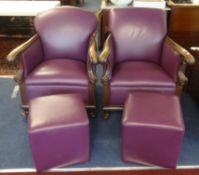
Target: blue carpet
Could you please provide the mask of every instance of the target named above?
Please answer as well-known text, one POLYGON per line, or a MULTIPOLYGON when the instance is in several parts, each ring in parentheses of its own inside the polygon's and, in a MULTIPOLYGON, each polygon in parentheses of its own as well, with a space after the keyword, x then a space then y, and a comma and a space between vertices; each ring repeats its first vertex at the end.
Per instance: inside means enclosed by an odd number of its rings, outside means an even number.
MULTIPOLYGON (((20 112, 20 99, 18 94, 16 98, 11 98, 11 94, 13 89, 15 85, 14 81, 11 79, 0 78, 0 147, 0 169, 17 168, 32 168, 34 167, 28 142, 26 128, 27 130, 27 123, 25 119, 21 117, 20 112)), ((84 164, 81 164, 69 167, 75 168, 110 167, 137 167, 142 165, 132 164, 128 164, 121 161, 120 142, 120 133, 121 129, 120 124, 122 112, 116 112, 112 113, 109 120, 103 120, 101 111, 99 110, 97 113, 97 118, 90 118, 91 130, 91 158, 89 162, 84 164)), ((186 129, 186 133, 181 154, 178 165, 199 165, 199 109, 187 93, 182 98, 182 106, 183 110, 186 129)), ((102 94, 100 84, 98 84, 97 92, 98 108, 102 107, 101 106, 101 100, 102 94)))

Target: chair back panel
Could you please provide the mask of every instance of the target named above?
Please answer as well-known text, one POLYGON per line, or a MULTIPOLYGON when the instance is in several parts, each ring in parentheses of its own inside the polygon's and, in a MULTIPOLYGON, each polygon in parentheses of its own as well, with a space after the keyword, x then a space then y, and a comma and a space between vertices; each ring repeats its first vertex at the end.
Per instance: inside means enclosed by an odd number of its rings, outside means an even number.
POLYGON ((93 13, 74 7, 58 7, 41 13, 36 17, 34 22, 35 28, 41 39, 43 47, 44 53, 46 59, 57 58, 67 58, 81 60, 86 61, 89 42, 89 39, 92 33, 95 32, 97 23, 96 17, 93 13))
POLYGON ((120 62, 133 60, 134 61, 148 61, 158 63, 160 60, 162 49, 162 45, 167 31, 166 26, 166 13, 162 10, 158 9, 142 8, 120 8, 114 9, 110 11, 109 22, 109 29, 113 36, 115 53, 117 63, 120 62))

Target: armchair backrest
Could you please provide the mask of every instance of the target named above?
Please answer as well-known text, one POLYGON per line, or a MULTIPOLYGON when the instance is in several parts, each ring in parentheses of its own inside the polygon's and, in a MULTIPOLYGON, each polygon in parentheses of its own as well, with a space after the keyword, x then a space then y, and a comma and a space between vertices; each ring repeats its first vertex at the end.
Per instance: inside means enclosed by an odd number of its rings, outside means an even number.
POLYGON ((95 32, 97 24, 96 16, 92 13, 76 7, 69 7, 60 7, 49 10, 41 13, 35 17, 34 24, 36 32, 39 34, 42 43, 45 59, 64 58, 81 60, 86 61, 87 56, 87 52, 89 44, 90 36, 95 32))
POLYGON ((160 60, 162 49, 163 41, 166 35, 167 30, 166 25, 166 13, 162 10, 158 9, 142 8, 119 8, 117 9, 111 9, 109 16, 109 31, 112 35, 114 44, 115 56, 116 62, 120 62, 132 60, 135 61, 148 61, 158 63, 160 60))

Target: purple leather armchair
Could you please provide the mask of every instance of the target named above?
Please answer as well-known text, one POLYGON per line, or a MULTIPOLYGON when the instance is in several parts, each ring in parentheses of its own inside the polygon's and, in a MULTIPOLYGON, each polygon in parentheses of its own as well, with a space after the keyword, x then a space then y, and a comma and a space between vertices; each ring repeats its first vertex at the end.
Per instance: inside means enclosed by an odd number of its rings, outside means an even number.
POLYGON ((43 12, 34 18, 34 26, 37 34, 28 41, 12 51, 8 56, 8 60, 12 61, 19 57, 22 64, 21 70, 17 73, 16 80, 20 87, 22 106, 24 109, 28 108, 29 102, 32 99, 36 97, 54 94, 65 93, 77 93, 81 94, 86 106, 95 109, 95 82, 96 84, 95 66, 97 63, 97 59, 95 38, 95 34, 97 23, 96 17, 93 13, 74 7, 66 7, 60 7, 43 12))
POLYGON ((187 63, 191 64, 194 63, 194 59, 192 55, 180 46, 170 39, 167 35, 166 12, 158 9, 140 8, 126 8, 118 9, 120 8, 110 10, 109 17, 109 31, 102 51, 99 57, 99 62, 104 66, 104 73, 102 79, 104 87, 104 109, 105 111, 117 109, 122 109, 126 97, 129 91, 137 90, 156 91, 160 91, 166 93, 176 93, 180 94, 183 86, 187 79, 183 73, 181 63, 187 63))

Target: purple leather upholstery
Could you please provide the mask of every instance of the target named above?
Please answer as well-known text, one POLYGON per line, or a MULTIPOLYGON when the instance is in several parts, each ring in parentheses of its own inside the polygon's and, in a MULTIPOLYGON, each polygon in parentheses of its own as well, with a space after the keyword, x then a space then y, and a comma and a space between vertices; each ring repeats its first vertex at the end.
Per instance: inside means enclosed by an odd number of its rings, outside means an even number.
POLYGON ((125 62, 117 65, 114 70, 112 78, 110 83, 111 87, 111 104, 116 105, 120 104, 124 104, 124 102, 127 96, 129 91, 134 90, 139 90, 158 91, 174 93, 175 93, 175 83, 169 75, 158 65, 153 63, 147 62, 125 62))
POLYGON ((167 95, 162 93, 152 92, 137 91, 135 92, 129 93, 128 97, 125 103, 125 105, 122 122, 122 156, 124 161, 139 163, 149 165, 157 165, 166 167, 171 168, 175 168, 176 166, 182 144, 184 133, 184 126, 181 109, 180 105, 179 98, 173 95, 167 95))
POLYGON ((66 84, 74 85, 87 86, 88 84, 88 78, 87 73, 86 66, 84 62, 67 59, 52 59, 54 60, 50 60, 44 61, 33 70, 26 79, 25 82, 26 85, 37 85, 41 84, 45 85, 54 85, 52 84, 61 85, 68 85, 66 84))
POLYGON ((92 33, 94 33, 96 29, 96 18, 94 14, 90 12, 82 10, 78 8, 72 7, 59 7, 47 11, 40 14, 36 17, 34 22, 35 28, 41 39, 44 51, 45 59, 60 58, 67 58, 85 61, 86 62, 89 39, 92 33))
POLYGON ((171 90, 175 89, 175 84, 166 72, 158 65, 153 63, 147 62, 134 62, 130 61, 132 62, 126 62, 119 64, 115 67, 115 71, 113 73, 113 77, 111 81, 111 86, 114 87, 120 86, 131 87, 141 87, 139 88, 146 87, 167 87, 173 89, 171 90))
POLYGON ((110 11, 109 24, 110 22, 110 31, 112 34, 113 39, 115 48, 115 60, 117 63, 127 61, 148 61, 156 63, 160 63, 161 51, 163 42, 166 35, 166 15, 165 11, 156 9, 142 8, 120 8, 122 9, 117 8, 110 11))
POLYGON ((112 64, 110 83, 110 105, 123 105, 129 91, 136 90, 158 91, 168 93, 174 94, 176 90, 177 73, 179 69, 180 59, 179 55, 169 46, 166 44, 165 39, 167 30, 166 25, 166 12, 160 9, 140 8, 118 8, 110 10, 109 21, 109 31, 111 35, 112 43, 108 43, 113 53, 108 59, 112 64))
POLYGON ((89 123, 84 105, 81 96, 77 94, 61 94, 59 95, 55 95, 43 97, 36 98, 30 102, 29 123, 28 131, 29 135, 29 139, 33 157, 37 171, 41 171, 46 170, 50 168, 69 165, 83 162, 88 161, 89 157, 89 123))
POLYGON ((182 59, 180 57, 179 53, 178 53, 173 49, 166 43, 164 43, 162 55, 162 60, 161 65, 163 68, 169 75, 173 80, 175 83, 177 80, 177 78, 179 67, 181 64, 182 59))
POLYGON ((94 34, 97 24, 96 16, 92 13, 75 7, 69 7, 65 6, 56 8, 40 13, 35 19, 35 27, 38 34, 39 38, 30 45, 21 55, 21 59, 24 71, 24 80, 22 83, 22 104, 27 106, 30 100, 36 97, 49 95, 63 93, 78 93, 82 95, 83 99, 86 104, 92 105, 89 99, 90 98, 88 89, 89 83, 87 64, 94 66, 92 63, 88 63, 88 48, 90 41, 90 37, 94 34))
POLYGON ((84 62, 67 59, 54 59, 50 60, 44 61, 33 70, 25 80, 24 85, 25 83, 25 89, 24 87, 25 93, 25 97, 30 100, 36 97, 64 93, 77 93, 82 94, 83 99, 86 105, 88 102, 88 78, 87 73, 86 66, 84 62))
POLYGON ((111 37, 108 44, 109 44, 110 49, 110 53, 108 61, 110 62, 110 78, 111 80, 113 69, 114 71, 115 61, 115 52, 113 38, 111 37))
POLYGON ((47 85, 39 84, 37 85, 25 85, 24 90, 25 91, 23 95, 25 96, 25 98, 29 100, 29 101, 34 98, 44 96, 58 94, 67 93, 65 94, 72 93, 76 93, 81 94, 82 97, 85 104, 86 106, 89 103, 88 98, 89 95, 88 90, 88 86, 72 85, 47 85))
POLYGON ((44 57, 43 54, 42 46, 40 40, 41 39, 38 39, 22 53, 20 58, 23 66, 24 73, 24 77, 27 77, 30 72, 40 63, 42 62, 44 57))

